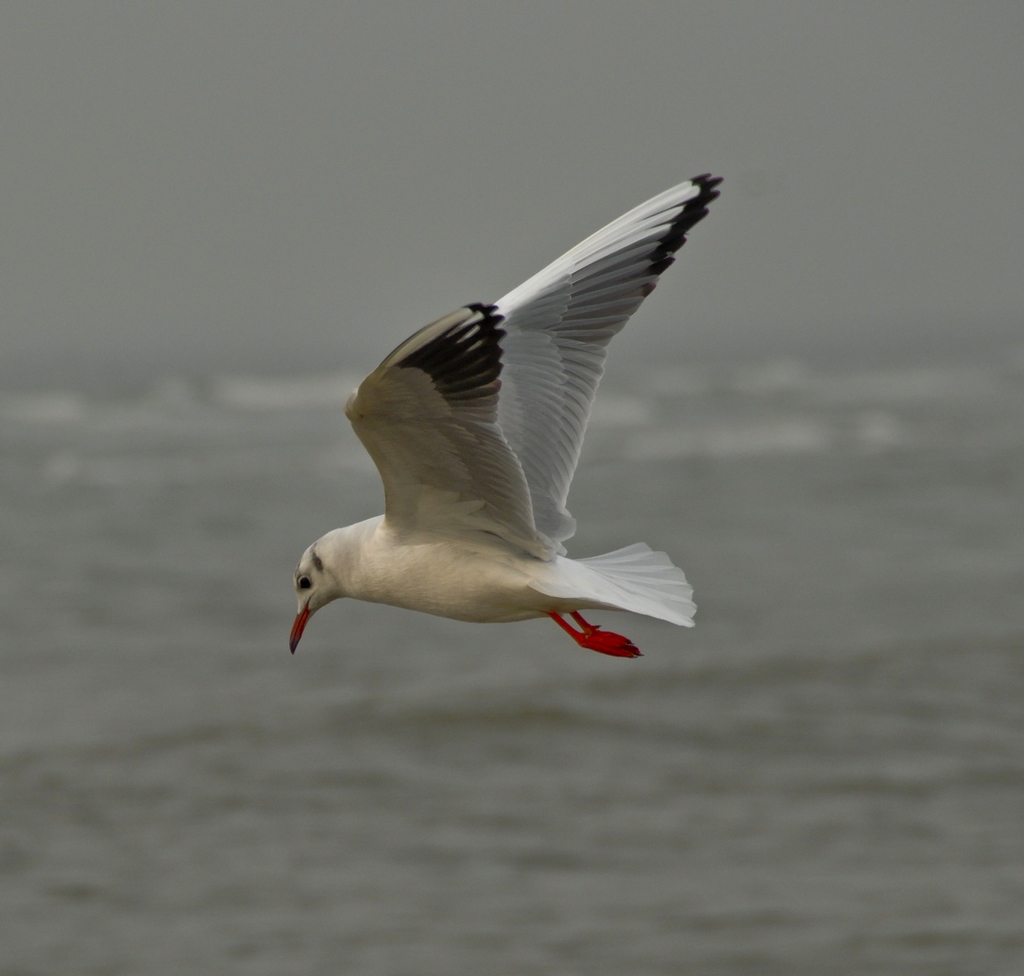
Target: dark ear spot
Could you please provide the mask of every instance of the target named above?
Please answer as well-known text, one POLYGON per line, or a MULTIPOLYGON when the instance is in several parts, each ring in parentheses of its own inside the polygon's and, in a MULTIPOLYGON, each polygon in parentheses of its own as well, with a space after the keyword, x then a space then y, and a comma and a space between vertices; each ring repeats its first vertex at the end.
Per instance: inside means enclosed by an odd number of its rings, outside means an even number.
POLYGON ((321 572, 323 571, 323 565, 322 561, 318 555, 314 552, 312 555, 313 562, 316 569, 321 572))

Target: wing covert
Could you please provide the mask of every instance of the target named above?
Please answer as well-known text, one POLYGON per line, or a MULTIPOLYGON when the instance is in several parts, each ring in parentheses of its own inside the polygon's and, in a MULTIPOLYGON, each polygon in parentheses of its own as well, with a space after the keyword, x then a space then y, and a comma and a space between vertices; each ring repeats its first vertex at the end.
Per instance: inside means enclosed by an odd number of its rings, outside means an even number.
POLYGON ((502 317, 493 306, 470 305, 430 324, 397 347, 360 385, 344 408, 353 428, 377 466, 385 489, 386 519, 393 526, 451 533, 461 530, 491 532, 541 558, 549 559, 554 547, 536 533, 527 481, 496 420, 502 368, 502 317))

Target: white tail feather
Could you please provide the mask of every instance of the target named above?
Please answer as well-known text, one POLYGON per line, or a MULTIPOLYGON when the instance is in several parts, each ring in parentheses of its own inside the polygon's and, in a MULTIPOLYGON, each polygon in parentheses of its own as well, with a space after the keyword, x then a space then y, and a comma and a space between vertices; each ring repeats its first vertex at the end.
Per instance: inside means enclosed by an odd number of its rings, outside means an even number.
POLYGON ((666 553, 654 551, 644 543, 636 544, 598 556, 577 560, 556 557, 553 568, 557 568, 557 578, 533 582, 530 586, 547 595, 568 599, 581 598, 611 607, 650 616, 683 626, 692 626, 696 606, 692 599, 693 590, 682 571, 672 563, 666 553))

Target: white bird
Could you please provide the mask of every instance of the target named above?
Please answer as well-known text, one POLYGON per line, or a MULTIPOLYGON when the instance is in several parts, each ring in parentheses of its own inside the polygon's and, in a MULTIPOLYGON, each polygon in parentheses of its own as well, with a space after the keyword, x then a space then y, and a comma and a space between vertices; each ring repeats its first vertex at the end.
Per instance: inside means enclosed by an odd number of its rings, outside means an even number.
POLYGON ((580 609, 628 610, 685 626, 693 625, 692 588, 668 556, 641 543, 580 561, 567 558, 563 544, 576 531, 566 500, 610 341, 651 292, 691 228, 706 216, 721 180, 706 174, 676 185, 609 224, 492 305, 468 304, 420 330, 396 348, 350 395, 344 411, 380 473, 385 493, 385 514, 326 534, 305 551, 294 574, 298 610, 289 640, 293 654, 312 614, 336 598, 350 597, 472 622, 505 622, 549 616, 583 647, 615 656, 636 657, 641 653, 631 641, 584 621, 580 609), (563 618, 568 613, 580 631, 563 618))

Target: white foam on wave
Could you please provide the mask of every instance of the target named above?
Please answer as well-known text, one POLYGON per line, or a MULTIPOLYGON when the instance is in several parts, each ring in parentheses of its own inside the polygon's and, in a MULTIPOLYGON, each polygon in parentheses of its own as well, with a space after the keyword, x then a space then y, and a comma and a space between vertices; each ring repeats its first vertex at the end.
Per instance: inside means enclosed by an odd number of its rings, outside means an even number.
POLYGON ((87 409, 85 401, 80 397, 71 393, 58 392, 53 393, 16 395, 5 398, 0 405, 0 417, 9 422, 46 425, 67 425, 79 423, 86 417, 87 409))
POLYGON ((645 398, 607 392, 603 392, 594 401, 589 423, 597 427, 612 428, 635 428, 647 426, 651 423, 654 411, 654 404, 645 398))
POLYGON ((1003 377, 996 368, 975 366, 921 366, 912 368, 869 370, 828 376, 816 377, 813 386, 816 396, 826 402, 837 404, 885 401, 890 402, 932 400, 946 400, 989 395, 1000 391, 1003 387, 1003 377))
POLYGON ((871 411, 860 414, 856 419, 853 433, 857 445, 864 451, 874 453, 910 445, 910 438, 899 420, 890 413, 879 411, 871 411))
POLYGON ((650 392, 656 395, 670 398, 696 396, 708 393, 714 386, 713 379, 708 370, 696 367, 665 366, 653 368, 644 378, 645 385, 650 392))
POLYGON ((1015 382, 1013 357, 987 364, 892 366, 847 370, 831 368, 819 370, 793 359, 770 359, 760 362, 738 363, 716 366, 657 367, 643 377, 645 390, 655 396, 667 398, 691 398, 711 394, 730 394, 753 399, 785 397, 790 395, 805 396, 822 403, 839 406, 856 404, 934 400, 959 400, 998 394, 1015 382))
POLYGON ((218 457, 215 464, 202 455, 186 456, 137 457, 126 455, 111 455, 97 456, 75 451, 60 451, 50 456, 43 467, 42 474, 43 480, 55 486, 70 485, 83 485, 96 488, 153 487, 172 485, 194 485, 211 481, 250 478, 261 473, 265 466, 260 458, 218 457))
POLYGON ((639 461, 680 459, 703 456, 723 458, 778 454, 794 454, 817 453, 827 450, 834 444, 833 432, 828 424, 804 418, 778 418, 768 420, 721 422, 705 426, 645 431, 631 441, 625 452, 629 459, 639 461))
POLYGON ((221 405, 235 409, 256 411, 303 410, 341 407, 362 378, 346 373, 328 375, 284 378, 227 376, 214 379, 211 388, 211 398, 221 405))
POLYGON ((770 396, 782 393, 804 390, 813 382, 813 378, 807 367, 795 360, 781 359, 754 364, 747 364, 737 368, 731 378, 730 387, 737 392, 752 396, 770 396))
MULTIPOLYGON (((43 480, 53 486, 77 485, 98 488, 192 486, 216 482, 247 481, 272 477, 294 465, 295 457, 262 450, 203 452, 151 455, 111 454, 92 454, 78 450, 63 450, 51 454, 42 467, 41 475, 43 480)), ((361 459, 354 459, 350 467, 361 468, 361 459)), ((335 466, 340 469, 346 465, 336 460, 335 466)), ((313 465, 306 457, 302 463, 313 465)))
POLYGON ((189 421, 192 416, 203 411, 206 406, 189 381, 176 377, 164 377, 142 396, 100 400, 87 400, 83 395, 73 392, 59 392, 13 395, 0 399, 0 419, 13 424, 56 427, 83 426, 88 430, 104 431, 142 429, 164 425, 169 421, 189 421))

